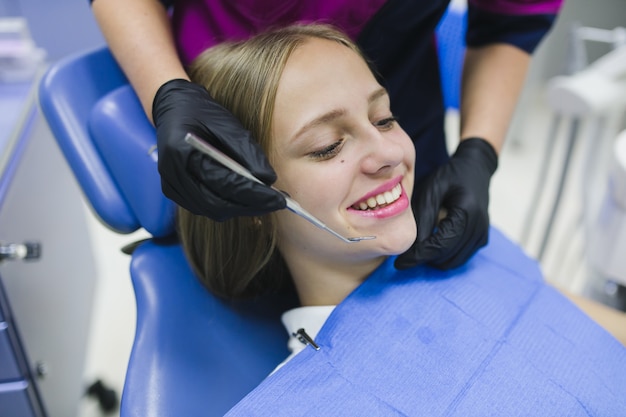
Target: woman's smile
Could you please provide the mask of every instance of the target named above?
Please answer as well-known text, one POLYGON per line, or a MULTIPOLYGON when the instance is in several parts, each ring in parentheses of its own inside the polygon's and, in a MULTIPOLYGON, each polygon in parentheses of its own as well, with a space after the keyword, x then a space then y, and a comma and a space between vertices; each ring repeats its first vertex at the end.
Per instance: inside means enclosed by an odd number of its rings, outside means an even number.
POLYGON ((355 203, 350 206, 347 210, 354 214, 365 217, 372 218, 386 218, 394 216, 401 213, 409 207, 409 200, 406 193, 401 184, 402 175, 393 180, 389 181, 373 190, 362 197, 355 203))
MULTIPOLYGON (((409 200, 401 184, 398 184, 392 191, 377 195, 375 199, 374 207, 371 207, 373 197, 368 200, 366 209, 360 208, 349 207, 348 210, 350 213, 365 217, 381 219, 395 216, 405 211, 409 206, 409 200)), ((365 203, 361 203, 361 207, 365 203)))

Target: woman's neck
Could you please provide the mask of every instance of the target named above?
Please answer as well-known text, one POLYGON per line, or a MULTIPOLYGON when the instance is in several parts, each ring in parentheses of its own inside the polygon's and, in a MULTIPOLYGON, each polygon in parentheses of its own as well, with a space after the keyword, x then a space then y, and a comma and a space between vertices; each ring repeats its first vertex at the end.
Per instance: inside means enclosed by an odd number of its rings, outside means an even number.
POLYGON ((329 305, 337 305, 355 289, 379 266, 383 263, 386 257, 382 256, 378 258, 365 260, 349 264, 345 263, 339 264, 322 262, 306 257, 299 257, 294 260, 286 256, 285 260, 291 273, 302 306, 329 305))

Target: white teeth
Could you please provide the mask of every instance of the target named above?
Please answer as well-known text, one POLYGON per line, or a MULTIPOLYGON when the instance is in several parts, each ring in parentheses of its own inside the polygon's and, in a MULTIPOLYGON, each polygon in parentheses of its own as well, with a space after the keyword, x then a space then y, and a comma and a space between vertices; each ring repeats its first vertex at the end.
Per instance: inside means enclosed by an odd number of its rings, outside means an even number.
POLYGON ((369 198, 365 201, 361 201, 360 203, 354 205, 353 208, 362 210, 373 209, 380 205, 390 204, 396 201, 401 195, 401 185, 397 184, 393 189, 369 198))

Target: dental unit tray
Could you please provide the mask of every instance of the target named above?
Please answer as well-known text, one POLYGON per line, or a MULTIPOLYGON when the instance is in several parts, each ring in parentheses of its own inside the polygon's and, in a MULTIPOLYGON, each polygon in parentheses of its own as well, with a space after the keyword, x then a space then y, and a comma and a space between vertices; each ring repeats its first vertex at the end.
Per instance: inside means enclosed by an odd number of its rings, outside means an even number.
POLYGON ((185 141, 199 151, 209 156, 234 172, 256 182, 271 188, 284 196, 287 204, 287 209, 307 220, 317 227, 326 231, 338 238, 347 243, 352 243, 367 240, 375 239, 375 236, 352 237, 347 238, 330 228, 302 207, 286 193, 270 185, 264 183, 253 175, 250 171, 228 156, 213 146, 195 136, 191 133, 187 133, 184 139, 185 141))

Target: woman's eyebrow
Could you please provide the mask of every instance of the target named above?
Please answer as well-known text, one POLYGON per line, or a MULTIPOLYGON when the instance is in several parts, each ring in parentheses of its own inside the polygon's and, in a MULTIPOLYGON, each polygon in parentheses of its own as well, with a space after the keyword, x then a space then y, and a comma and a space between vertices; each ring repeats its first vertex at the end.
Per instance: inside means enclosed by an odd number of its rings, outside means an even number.
POLYGON ((370 104, 375 101, 384 96, 388 95, 388 94, 387 90, 383 87, 381 87, 369 95, 368 99, 368 103, 370 103, 370 104))
POLYGON ((297 138, 307 131, 321 125, 327 124, 345 115, 347 111, 344 109, 334 109, 317 117, 303 125, 297 132, 294 136, 294 138, 297 138))
MULTIPOLYGON (((321 125, 327 124, 347 114, 345 109, 334 109, 317 117, 303 125, 297 132, 293 137, 297 138, 307 131, 321 125)), ((384 96, 388 95, 387 91, 383 86, 370 94, 368 98, 368 103, 370 104, 374 102, 384 96)))

